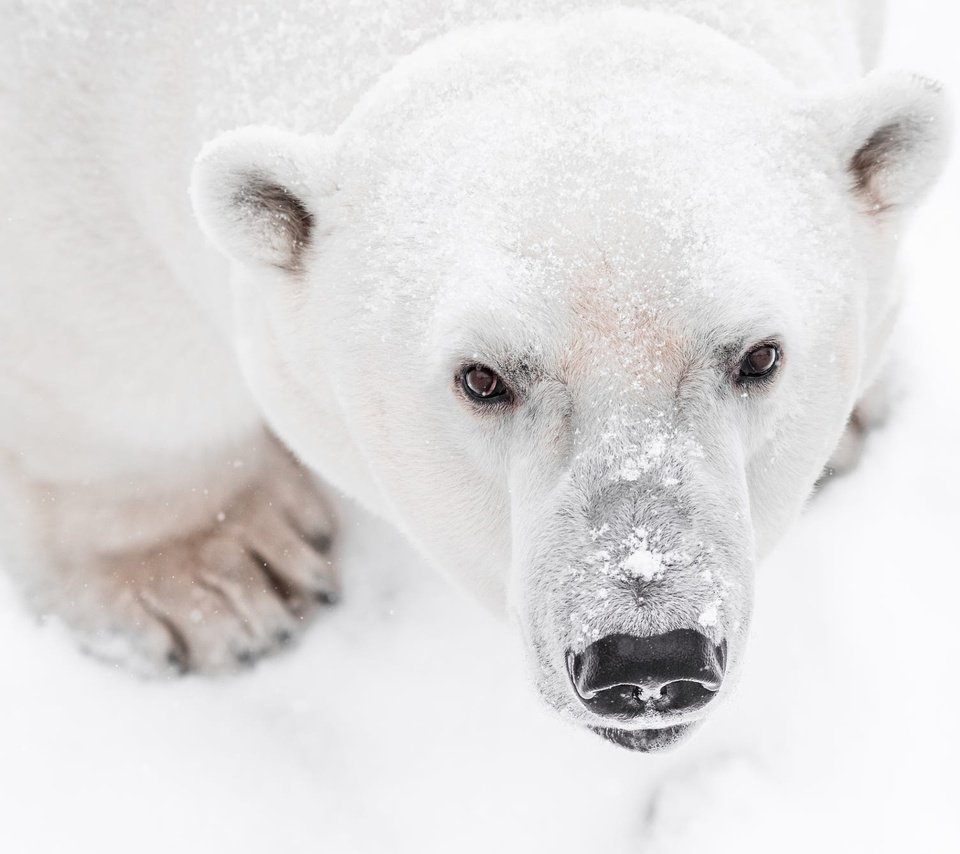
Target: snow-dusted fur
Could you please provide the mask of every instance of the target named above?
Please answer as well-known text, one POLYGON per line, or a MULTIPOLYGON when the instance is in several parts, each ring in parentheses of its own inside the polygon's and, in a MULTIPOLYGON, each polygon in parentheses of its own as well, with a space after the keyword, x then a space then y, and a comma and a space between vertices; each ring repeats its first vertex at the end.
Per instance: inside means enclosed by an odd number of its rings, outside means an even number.
POLYGON ((565 2, 376 2, 344 5, 340 15, 317 3, 162 3, 1 4, 0 79, 4 224, 0 232, 0 451, 5 555, 41 610, 62 615, 94 650, 156 668, 225 669, 268 650, 294 633, 315 599, 336 595, 327 551, 333 522, 299 466, 276 445, 272 432, 322 478, 394 522, 434 565, 516 621, 541 694, 562 713, 592 726, 603 725, 575 699, 564 656, 609 633, 649 634, 692 627, 728 644, 726 692, 744 652, 755 564, 801 509, 856 404, 878 375, 898 300, 891 266, 903 215, 935 179, 945 152, 944 109, 937 85, 906 73, 867 72, 880 30, 878 5, 870 2, 643 2, 612 8, 565 2), (479 409, 464 397, 456 378, 472 362, 494 366, 516 391, 511 407, 479 409), (752 344, 779 341, 784 361, 769 385, 738 386, 735 366, 752 344))

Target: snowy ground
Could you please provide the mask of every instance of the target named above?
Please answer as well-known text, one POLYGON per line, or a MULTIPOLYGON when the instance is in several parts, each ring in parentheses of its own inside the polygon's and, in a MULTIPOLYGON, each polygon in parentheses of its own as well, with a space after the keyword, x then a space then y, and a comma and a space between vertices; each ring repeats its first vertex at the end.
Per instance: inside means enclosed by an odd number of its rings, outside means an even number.
MULTIPOLYGON (((902 329, 900 370, 905 395, 890 426, 873 436, 861 469, 828 487, 761 570, 749 656, 739 692, 689 743, 667 757, 630 754, 552 718, 531 695, 508 631, 425 571, 395 533, 345 508, 341 551, 347 601, 322 616, 299 647, 239 678, 146 684, 77 655, 67 637, 31 623, 3 577, 0 581, 0 848, 4 852, 427 852, 518 851, 691 852, 822 850, 940 852, 960 850, 957 659, 960 652, 960 563, 955 542, 960 526, 960 369, 954 343, 959 314, 960 163, 956 163, 918 219, 903 250, 912 293, 902 329)), ((891 27, 887 63, 916 68, 944 79, 960 97, 960 62, 948 0, 898 1, 891 27)))

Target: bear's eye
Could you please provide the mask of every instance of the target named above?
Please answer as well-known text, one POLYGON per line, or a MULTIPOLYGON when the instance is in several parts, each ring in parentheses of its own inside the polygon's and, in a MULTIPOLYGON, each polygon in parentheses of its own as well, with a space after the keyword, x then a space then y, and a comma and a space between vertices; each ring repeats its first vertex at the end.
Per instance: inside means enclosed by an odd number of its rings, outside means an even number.
POLYGON ((739 380, 747 382, 766 378, 773 374, 779 365, 781 358, 780 348, 776 343, 765 342, 754 347, 743 357, 739 367, 739 380))
POLYGON ((475 364, 464 368, 461 374, 461 387, 468 398, 479 403, 508 402, 512 396, 509 388, 497 373, 485 365, 475 364))

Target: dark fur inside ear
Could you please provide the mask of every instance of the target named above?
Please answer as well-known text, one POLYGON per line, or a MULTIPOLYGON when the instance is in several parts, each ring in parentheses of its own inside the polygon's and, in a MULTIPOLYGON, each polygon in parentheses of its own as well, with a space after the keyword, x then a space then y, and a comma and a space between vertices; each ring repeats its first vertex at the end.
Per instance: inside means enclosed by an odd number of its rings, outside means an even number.
POLYGON ((269 267, 292 274, 303 273, 320 218, 316 205, 334 190, 326 170, 329 163, 329 150, 322 140, 303 137, 273 128, 248 127, 226 132, 206 144, 194 164, 190 191, 195 213, 201 228, 214 245, 231 260, 248 267, 269 267))
POLYGON ((296 272, 301 269, 302 255, 309 243, 314 224, 313 217, 300 200, 283 186, 259 176, 253 176, 241 184, 232 201, 243 219, 261 224, 263 237, 272 247, 275 266, 290 272, 296 272))
POLYGON ((874 215, 910 207, 918 202, 940 173, 947 151, 948 125, 947 112, 941 88, 936 82, 904 72, 876 71, 838 98, 828 102, 827 108, 839 136, 839 147, 843 164, 851 180, 851 188, 866 213, 874 215))
POLYGON ((895 167, 900 159, 908 156, 912 140, 920 136, 921 128, 911 128, 909 119, 906 119, 884 125, 876 130, 850 160, 848 169, 853 179, 853 188, 867 203, 869 210, 876 212, 887 211, 894 203, 884 196, 882 184, 884 176, 887 170, 895 167))

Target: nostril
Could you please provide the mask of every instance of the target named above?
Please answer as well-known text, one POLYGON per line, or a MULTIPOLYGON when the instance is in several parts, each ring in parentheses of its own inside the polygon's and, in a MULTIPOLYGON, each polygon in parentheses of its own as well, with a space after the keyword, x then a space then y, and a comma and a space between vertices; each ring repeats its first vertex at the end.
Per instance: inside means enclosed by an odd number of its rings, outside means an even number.
POLYGON ((585 706, 598 714, 621 719, 629 719, 648 714, 691 711, 702 707, 712 699, 721 686, 725 663, 725 642, 717 646, 696 630, 677 630, 660 635, 643 637, 611 635, 592 643, 581 653, 567 652, 568 671, 576 692, 585 706))

